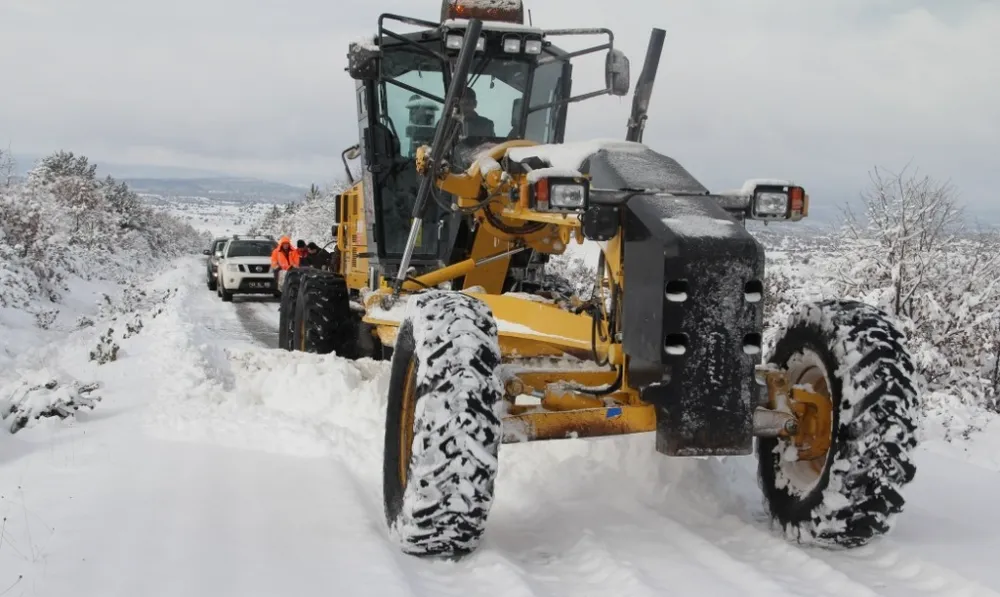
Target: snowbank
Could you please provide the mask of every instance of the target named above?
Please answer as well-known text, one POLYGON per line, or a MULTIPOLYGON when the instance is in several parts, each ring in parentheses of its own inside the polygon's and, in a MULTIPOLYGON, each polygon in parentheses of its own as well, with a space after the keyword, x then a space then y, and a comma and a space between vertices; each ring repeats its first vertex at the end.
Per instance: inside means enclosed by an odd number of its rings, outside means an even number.
POLYGON ((24 362, 34 359, 35 350, 60 342, 78 330, 97 336, 91 351, 97 363, 115 359, 114 333, 135 333, 137 323, 124 324, 115 332, 94 328, 95 322, 106 322, 137 309, 149 299, 140 288, 143 282, 161 273, 176 256, 193 253, 206 244, 206 239, 191 227, 145 205, 124 183, 96 177, 96 167, 83 157, 62 151, 42 160, 23 182, 0 178, 0 382, 8 382, 0 392, 0 419, 9 429, 20 429, 31 418, 43 415, 66 416, 76 408, 90 406, 90 385, 36 371, 29 378, 24 362))

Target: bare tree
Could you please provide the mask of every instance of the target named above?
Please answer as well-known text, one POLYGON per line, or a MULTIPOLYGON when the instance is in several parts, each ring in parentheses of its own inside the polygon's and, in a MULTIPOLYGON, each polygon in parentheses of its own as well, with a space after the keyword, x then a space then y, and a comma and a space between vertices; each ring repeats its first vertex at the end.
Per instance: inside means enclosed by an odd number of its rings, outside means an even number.
POLYGON ((16 172, 16 164, 11 153, 0 148, 0 188, 9 188, 13 182, 16 172))
POLYGON ((948 244, 965 231, 962 222, 962 210, 953 187, 949 182, 941 183, 928 176, 908 173, 906 168, 896 174, 876 167, 870 174, 871 186, 861 194, 865 218, 860 219, 847 207, 846 212, 846 232, 854 240, 866 239, 877 243, 887 268, 893 292, 891 308, 895 315, 913 316, 913 297, 923 289, 929 274, 936 265, 937 251, 948 244))

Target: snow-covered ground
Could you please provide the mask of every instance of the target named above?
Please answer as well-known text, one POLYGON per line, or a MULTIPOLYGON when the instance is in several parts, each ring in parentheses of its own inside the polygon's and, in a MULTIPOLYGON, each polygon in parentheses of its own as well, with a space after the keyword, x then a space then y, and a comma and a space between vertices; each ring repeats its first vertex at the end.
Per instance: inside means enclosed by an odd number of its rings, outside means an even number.
POLYGON ((257 203, 234 201, 222 201, 201 197, 161 197, 145 196, 144 200, 158 209, 172 215, 198 229, 206 231, 215 236, 226 236, 234 234, 246 234, 249 228, 275 206, 274 204, 257 203))
POLYGON ((95 336, 85 331, 20 362, 14 377, 101 382, 99 405, 71 420, 48 419, 17 434, 0 436, 0 589, 15 595, 331 595, 651 595, 700 593, 714 595, 997 595, 1000 585, 994 562, 1000 546, 1000 514, 993 504, 1000 491, 1000 463, 987 457, 1000 447, 1000 426, 993 425, 962 446, 926 444, 918 454, 919 475, 908 492, 909 506, 893 535, 852 553, 807 549, 787 543, 768 528, 755 482, 752 458, 671 460, 654 453, 651 436, 504 446, 495 502, 485 543, 473 557, 452 563, 419 560, 402 555, 385 538, 380 492, 382 424, 388 364, 286 352, 271 348, 261 330, 276 323, 277 304, 263 301, 220 302, 192 272, 201 269, 199 258, 181 258, 146 287, 147 295, 169 297, 138 310, 143 329, 120 344, 119 360, 100 366, 87 359, 95 336))
POLYGON ((95 326, 36 334, 34 350, 14 351, 0 371, 0 399, 31 390, 32 402, 43 405, 77 385, 98 384, 96 406, 67 419, 46 418, 12 435, 0 429, 0 595, 187 595, 446 595, 467 596, 596 595, 939 596, 1000 595, 1000 575, 994 562, 1000 550, 1000 422, 964 405, 934 411, 924 422, 924 442, 917 454, 918 475, 907 491, 908 506, 893 534, 856 551, 830 551, 792 545, 769 527, 756 481, 754 458, 670 459, 655 453, 651 436, 546 442, 502 447, 496 497, 484 543, 473 556, 457 562, 419 560, 402 554, 387 540, 381 499, 382 437, 389 364, 281 351, 276 346, 277 303, 239 297, 230 305, 205 288, 202 258, 185 255, 154 271, 127 299, 93 314, 95 326), (117 345, 116 359, 101 365, 90 354, 107 352, 117 345), (949 417, 967 418, 965 438, 949 417), (100 340, 113 327, 113 342, 100 340))

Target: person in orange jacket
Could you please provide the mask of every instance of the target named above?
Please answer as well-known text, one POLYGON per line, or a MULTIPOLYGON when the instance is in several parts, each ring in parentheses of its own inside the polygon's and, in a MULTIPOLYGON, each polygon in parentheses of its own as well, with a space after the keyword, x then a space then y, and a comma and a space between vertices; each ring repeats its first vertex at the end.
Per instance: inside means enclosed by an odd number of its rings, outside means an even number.
POLYGON ((277 247, 272 251, 271 258, 271 264, 274 277, 276 289, 280 290, 279 284, 280 274, 281 271, 287 271, 294 268, 299 267, 300 261, 299 252, 292 247, 291 240, 288 236, 283 236, 280 240, 277 247))

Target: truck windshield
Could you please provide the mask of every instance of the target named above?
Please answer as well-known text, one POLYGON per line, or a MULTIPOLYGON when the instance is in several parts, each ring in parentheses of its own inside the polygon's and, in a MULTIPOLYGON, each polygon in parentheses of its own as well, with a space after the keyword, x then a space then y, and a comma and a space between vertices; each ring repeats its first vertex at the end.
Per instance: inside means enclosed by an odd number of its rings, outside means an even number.
POLYGON ((269 257, 277 244, 269 241, 233 241, 230 245, 227 255, 228 258, 239 257, 269 257))

